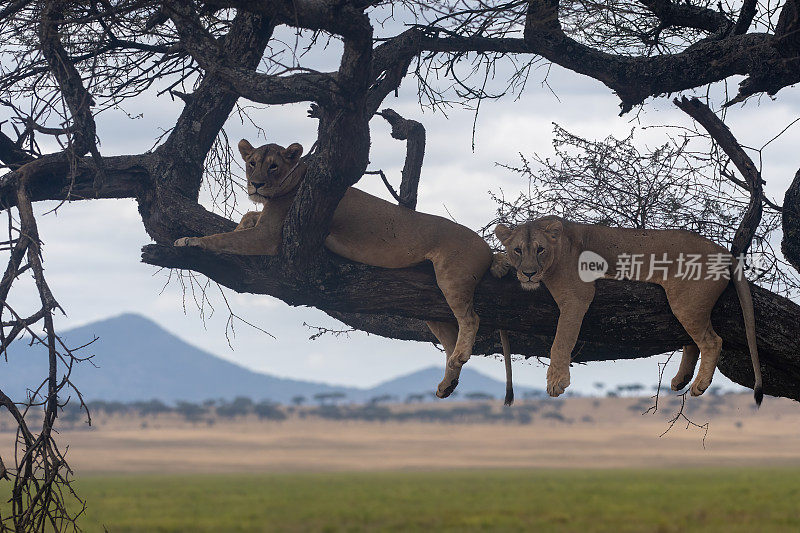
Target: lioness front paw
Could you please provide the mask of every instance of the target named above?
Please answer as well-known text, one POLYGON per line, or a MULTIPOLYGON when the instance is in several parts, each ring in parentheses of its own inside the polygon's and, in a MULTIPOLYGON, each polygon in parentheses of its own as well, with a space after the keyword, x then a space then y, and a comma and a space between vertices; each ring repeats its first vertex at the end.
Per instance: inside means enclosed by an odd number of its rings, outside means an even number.
POLYGON ((569 367, 558 367, 555 365, 551 364, 548 369, 547 376, 547 392, 552 397, 556 397, 562 394, 569 385, 570 383, 570 376, 569 367))
POLYGON ((495 252, 493 256, 492 262, 490 267, 490 271, 493 276, 499 278, 503 277, 513 268, 506 254, 502 252, 495 252))
POLYGON ((199 239, 195 237, 183 237, 178 239, 174 242, 174 246, 176 247, 199 246, 199 239))
POLYGON ((247 212, 242 218, 240 222, 237 226, 234 231, 237 231, 250 228, 255 227, 260 217, 261 213, 259 212, 247 212))

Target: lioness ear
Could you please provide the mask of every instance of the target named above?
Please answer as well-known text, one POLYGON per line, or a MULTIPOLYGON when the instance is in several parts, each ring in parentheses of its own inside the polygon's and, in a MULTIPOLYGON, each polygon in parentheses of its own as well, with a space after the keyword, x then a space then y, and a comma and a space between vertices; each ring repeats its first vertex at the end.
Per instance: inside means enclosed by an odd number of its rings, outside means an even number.
POLYGON ((560 237, 563 230, 562 222, 558 221, 554 221, 547 226, 544 231, 547 236, 553 241, 557 241, 560 237))
POLYGON ((251 154, 254 149, 252 145, 245 139, 241 139, 238 144, 238 148, 240 152, 241 157, 246 160, 249 155, 251 154))
POLYGON ((293 143, 286 148, 282 153, 284 158, 290 161, 294 161, 298 159, 302 155, 303 151, 303 147, 298 143, 293 143))
POLYGON ((512 231, 511 229, 503 224, 497 224, 494 230, 496 237, 503 243, 509 239, 511 235, 512 231))

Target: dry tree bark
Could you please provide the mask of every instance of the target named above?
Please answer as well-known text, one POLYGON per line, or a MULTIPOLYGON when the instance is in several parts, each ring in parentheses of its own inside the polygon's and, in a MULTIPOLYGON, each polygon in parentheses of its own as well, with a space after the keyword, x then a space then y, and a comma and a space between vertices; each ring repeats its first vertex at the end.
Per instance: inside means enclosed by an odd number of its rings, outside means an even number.
POLYGON ((750 200, 746 211, 736 230, 730 252, 736 257, 746 253, 761 221, 764 199, 763 187, 764 181, 752 160, 746 153, 728 128, 711 110, 707 105, 695 98, 689 98, 673 99, 673 103, 703 126, 715 142, 719 144, 742 175, 744 181, 738 180, 732 176, 727 177, 749 192, 750 200))

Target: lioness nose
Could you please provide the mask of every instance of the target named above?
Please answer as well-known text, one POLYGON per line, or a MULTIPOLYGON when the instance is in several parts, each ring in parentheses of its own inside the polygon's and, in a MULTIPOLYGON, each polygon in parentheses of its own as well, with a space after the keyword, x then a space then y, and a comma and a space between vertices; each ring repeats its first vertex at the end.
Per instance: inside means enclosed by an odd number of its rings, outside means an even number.
POLYGON ((531 272, 527 272, 523 271, 522 273, 529 278, 533 277, 536 273, 535 271, 531 272))
POLYGON ((264 185, 266 184, 264 183, 259 183, 251 182, 251 185, 256 189, 258 189, 264 185))

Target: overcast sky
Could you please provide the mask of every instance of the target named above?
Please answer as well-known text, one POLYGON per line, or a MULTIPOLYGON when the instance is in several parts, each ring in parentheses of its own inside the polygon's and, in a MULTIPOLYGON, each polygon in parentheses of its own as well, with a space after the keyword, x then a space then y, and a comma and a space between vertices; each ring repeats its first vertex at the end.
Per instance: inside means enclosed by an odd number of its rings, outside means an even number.
MULTIPOLYGON (((272 297, 225 292, 235 312, 273 334, 273 338, 237 322, 231 349, 225 335, 228 313, 214 285, 209 292, 216 311, 202 319, 190 292, 184 293, 175 278, 167 284, 169 273, 140 262, 140 248, 151 241, 144 231, 133 199, 69 203, 39 219, 47 276, 56 297, 69 314, 56 322, 63 329, 126 312, 136 312, 151 318, 182 339, 247 368, 280 376, 365 387, 429 365, 444 366, 444 355, 430 344, 389 340, 360 333, 334 339, 328 336, 310 342, 311 332, 303 323, 339 328, 336 322, 316 309, 289 306, 272 297)), ((487 191, 501 191, 513 197, 528 184, 495 163, 517 164, 519 154, 551 154, 552 122, 556 122, 570 132, 591 139, 626 136, 635 126, 639 143, 653 147, 666 141, 666 130, 641 128, 659 124, 690 125, 690 121, 665 98, 650 100, 639 114, 619 117, 618 99, 601 83, 554 67, 548 78, 549 88, 532 79, 523 98, 484 102, 478 118, 474 152, 471 148, 473 112, 454 108, 445 116, 421 108, 417 102, 415 82, 407 78, 397 98, 390 97, 384 105, 426 125, 427 147, 419 192, 418 210, 447 216, 476 230, 493 218, 495 210, 487 191)), ((99 118, 98 129, 103 155, 138 153, 151 147, 162 128, 171 128, 182 102, 151 95, 128 103, 124 111, 143 117, 132 121, 120 111, 110 111, 99 118)), ((728 125, 743 144, 759 148, 800 114, 800 100, 786 89, 776 99, 754 99, 730 111, 728 125)), ((245 137, 257 146, 267 141, 285 145, 298 141, 308 149, 315 139, 316 121, 306 118, 306 105, 291 105, 256 111, 251 115, 266 132, 267 140, 258 138, 256 129, 233 115, 225 127, 232 144, 245 137)), ((579 365, 572 371, 572 390, 591 393, 594 383, 656 383, 659 359, 579 365)), ((782 203, 782 194, 800 164, 800 126, 795 126, 763 151, 763 174, 768 194, 782 203)), ((379 117, 372 122, 371 169, 382 168, 395 183, 399 183, 405 144, 390 138, 388 125, 379 117)), ((516 363, 515 380, 519 383, 543 388, 545 371, 538 363, 516 363)), ((504 367, 499 359, 475 357, 467 364, 502 380, 504 367)), ((357 187, 388 199, 388 194, 377 176, 365 176, 357 187)), ((737 387, 717 372, 714 385, 725 388, 737 387)), ((35 207, 40 215, 54 206, 43 202, 35 207)), ((246 210, 250 204, 243 194, 238 204, 246 210)), ((671 378, 677 363, 677 356, 667 374, 671 378)))

